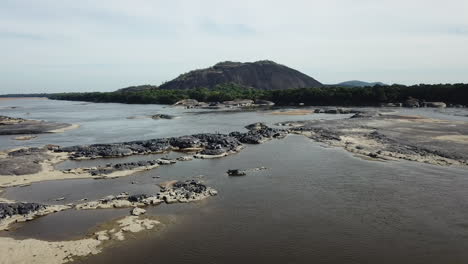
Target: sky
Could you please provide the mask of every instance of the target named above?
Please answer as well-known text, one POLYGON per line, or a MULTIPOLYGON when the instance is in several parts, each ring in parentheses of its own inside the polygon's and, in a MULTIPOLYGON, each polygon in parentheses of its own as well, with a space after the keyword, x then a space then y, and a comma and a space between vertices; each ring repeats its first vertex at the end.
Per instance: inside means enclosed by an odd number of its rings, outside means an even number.
POLYGON ((0 94, 15 93, 110 91, 133 85, 149 84, 158 85, 190 70, 209 67, 220 61, 254 61, 267 59, 296 69, 328 85, 349 80, 380 81, 391 84, 448 83, 468 82, 468 0, 235 0, 68 0, 0 0, 0 94))

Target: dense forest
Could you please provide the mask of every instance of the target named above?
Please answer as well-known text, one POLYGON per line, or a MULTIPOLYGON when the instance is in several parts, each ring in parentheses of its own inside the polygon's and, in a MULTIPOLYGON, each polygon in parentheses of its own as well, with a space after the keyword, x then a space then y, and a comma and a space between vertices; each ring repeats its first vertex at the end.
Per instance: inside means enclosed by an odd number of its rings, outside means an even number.
POLYGON ((235 84, 223 84, 212 89, 201 88, 182 90, 165 90, 156 88, 139 91, 94 92, 90 93, 64 93, 47 95, 50 99, 98 102, 111 102, 135 104, 172 104, 183 99, 194 99, 205 102, 219 102, 237 99, 262 99, 272 101, 278 105, 292 105, 302 103, 306 105, 330 105, 353 106, 372 106, 384 103, 393 103, 402 102, 411 97, 428 102, 435 101, 444 102, 448 104, 457 104, 468 105, 468 84, 448 84, 426 85, 425 84, 410 86, 398 85, 366 87, 325 87, 279 90, 261 90, 243 87, 235 84))

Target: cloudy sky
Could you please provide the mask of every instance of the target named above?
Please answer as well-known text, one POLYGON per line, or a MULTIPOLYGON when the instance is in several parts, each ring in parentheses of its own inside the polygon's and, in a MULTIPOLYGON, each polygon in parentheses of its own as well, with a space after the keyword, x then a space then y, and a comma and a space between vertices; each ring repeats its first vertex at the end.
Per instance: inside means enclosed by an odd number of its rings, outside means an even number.
POLYGON ((0 93, 58 92, 67 91, 109 91, 132 85, 147 84, 159 84, 192 69, 208 67, 220 61, 253 61, 267 59, 298 69, 324 83, 333 83, 355 79, 407 84, 468 82, 468 0, 228 0, 52 0, 0 0, 0 93))

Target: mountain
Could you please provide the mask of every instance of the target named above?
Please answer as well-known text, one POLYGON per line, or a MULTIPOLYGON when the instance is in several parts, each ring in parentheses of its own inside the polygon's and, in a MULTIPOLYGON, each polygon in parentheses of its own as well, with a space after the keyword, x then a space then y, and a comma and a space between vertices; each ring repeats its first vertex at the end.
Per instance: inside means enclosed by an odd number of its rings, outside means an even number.
POLYGON ((156 89, 158 88, 157 86, 149 85, 140 85, 138 86, 132 86, 124 88, 119 89, 115 92, 138 92, 146 90, 156 89))
POLYGON ((381 82, 367 82, 356 80, 351 80, 353 81, 348 81, 344 82, 334 85, 334 86, 353 87, 372 87, 378 85, 385 86, 387 85, 381 82))
POLYGON ((208 88, 212 88, 220 84, 234 83, 242 86, 266 90, 274 90, 300 88, 319 87, 323 85, 316 80, 298 71, 272 61, 261 61, 244 63, 227 61, 218 63, 210 68, 195 70, 181 75, 175 79, 161 85, 159 89, 188 89, 204 87, 208 88))

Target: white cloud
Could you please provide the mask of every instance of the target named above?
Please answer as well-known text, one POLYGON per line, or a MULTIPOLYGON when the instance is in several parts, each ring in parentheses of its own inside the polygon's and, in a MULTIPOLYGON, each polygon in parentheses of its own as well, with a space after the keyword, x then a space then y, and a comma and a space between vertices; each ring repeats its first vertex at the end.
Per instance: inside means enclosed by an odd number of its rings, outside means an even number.
POLYGON ((186 0, 139 0, 135 1, 111 0, 92 1, 52 0, 3 0, 0 14, 0 93, 14 92, 21 88, 23 92, 112 90, 128 85, 147 83, 158 84, 193 68, 206 67, 223 60, 249 61, 263 59, 271 59, 298 69, 325 83, 331 83, 352 79, 413 84, 424 82, 468 82, 468 1, 462 0, 392 0, 299 0, 281 1, 273 0, 239 1, 209 0, 196 1, 186 0))

